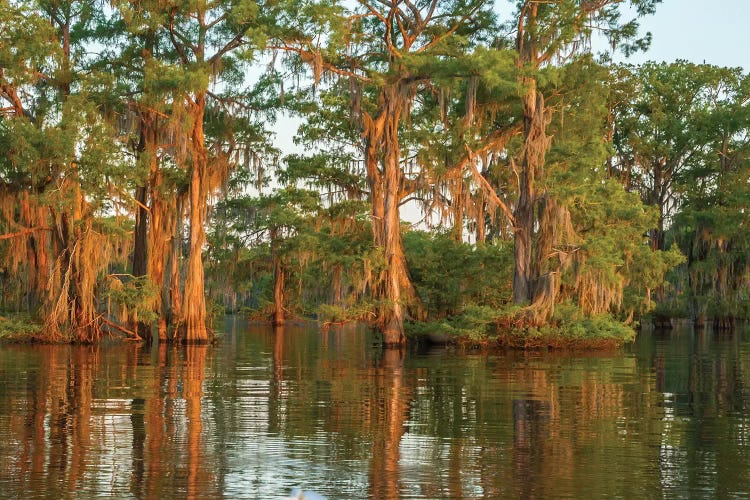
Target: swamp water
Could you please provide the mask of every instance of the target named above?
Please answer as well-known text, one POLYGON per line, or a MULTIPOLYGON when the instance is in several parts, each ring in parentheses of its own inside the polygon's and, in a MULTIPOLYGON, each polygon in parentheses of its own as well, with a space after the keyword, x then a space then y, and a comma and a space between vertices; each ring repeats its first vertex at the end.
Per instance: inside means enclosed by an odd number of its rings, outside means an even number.
POLYGON ((218 346, 148 349, 134 345, 68 346, 0 345, 0 498, 282 498, 297 486, 332 498, 623 498, 748 497, 750 493, 750 334, 682 331, 641 334, 633 346, 611 353, 481 353, 442 348, 383 352, 369 333, 351 327, 322 333, 315 327, 286 327, 282 333, 236 321, 227 325, 227 333, 218 346))

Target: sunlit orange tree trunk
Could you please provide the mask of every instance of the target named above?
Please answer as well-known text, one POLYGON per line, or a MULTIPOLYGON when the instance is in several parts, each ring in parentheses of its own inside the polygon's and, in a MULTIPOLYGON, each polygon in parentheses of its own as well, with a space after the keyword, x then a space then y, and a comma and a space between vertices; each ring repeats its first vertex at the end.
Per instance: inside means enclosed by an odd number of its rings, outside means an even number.
POLYGON ((385 260, 385 271, 377 291, 387 302, 379 311, 379 321, 386 344, 397 345, 405 342, 404 325, 407 306, 417 306, 418 299, 408 272, 401 231, 400 205, 403 199, 409 192, 405 187, 406 178, 402 168, 401 148, 399 142, 399 130, 405 112, 414 96, 416 85, 395 83, 382 90, 379 99, 379 112, 375 117, 363 112, 363 134, 365 138, 368 182, 371 188, 372 218, 372 227, 375 245, 383 251, 385 260))

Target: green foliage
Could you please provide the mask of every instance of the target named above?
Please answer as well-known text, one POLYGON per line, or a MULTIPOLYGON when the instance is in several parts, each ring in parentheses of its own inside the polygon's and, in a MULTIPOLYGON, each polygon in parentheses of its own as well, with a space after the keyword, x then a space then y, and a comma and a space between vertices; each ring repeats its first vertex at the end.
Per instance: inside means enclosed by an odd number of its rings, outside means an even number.
POLYGON ((6 314, 0 317, 0 341, 19 342, 26 342, 35 340, 42 337, 43 325, 30 315, 21 313, 14 313, 12 314, 6 314))
POLYGON ((375 316, 376 310, 376 304, 370 300, 361 300, 352 305, 321 304, 317 307, 317 317, 319 322, 326 323, 345 323, 354 321, 371 322, 375 316))
POLYGON ((643 202, 659 208, 659 222, 651 232, 652 246, 661 247, 669 240, 675 241, 686 258, 683 269, 672 274, 669 286, 658 290, 663 302, 655 312, 660 315, 715 319, 747 317, 747 253, 746 220, 748 164, 750 145, 748 138, 748 77, 739 70, 677 61, 670 64, 647 64, 643 66, 619 68, 616 76, 622 87, 616 94, 620 104, 615 107, 615 174, 626 181, 626 187, 640 194, 643 202))
POLYGON ((219 319, 223 318, 226 313, 225 307, 217 301, 213 300, 209 297, 206 304, 207 314, 207 318, 208 326, 213 329, 215 325, 219 319))
MULTIPOLYGON (((548 330, 552 335, 568 339, 579 340, 602 340, 611 339, 620 342, 632 342, 635 338, 636 332, 630 327, 625 325, 611 315, 606 313, 589 316, 583 315, 579 307, 575 304, 569 302, 556 305, 553 317, 554 327, 548 330)), ((533 336, 545 333, 545 327, 538 329, 529 329, 528 335, 533 336)))
POLYGON ((447 234, 433 234, 417 231, 410 231, 404 234, 404 243, 411 276, 418 293, 428 313, 428 318, 436 319, 461 313, 467 306, 474 304, 497 308, 511 300, 512 296, 510 285, 512 278, 512 247, 505 242, 499 241, 495 244, 485 244, 473 245, 456 241, 447 234))
POLYGON ((204 159, 207 172, 200 194, 216 198, 207 227, 206 284, 215 310, 242 310, 261 318, 271 312, 275 274, 283 270, 285 311, 331 322, 372 319, 375 311, 394 305, 383 298, 389 272, 380 207, 388 168, 395 170, 396 205, 419 203, 432 226, 403 233, 410 276, 428 322, 410 324, 411 331, 482 341, 507 334, 527 342, 543 338, 627 341, 633 334, 624 324, 652 311, 716 317, 750 318, 748 212, 750 80, 741 70, 685 63, 606 66, 596 62, 587 42, 596 31, 625 54, 647 47, 650 34, 639 35, 636 19, 653 11, 659 0, 518 2, 510 18, 498 21, 491 2, 476 0, 391 5, 321 1, 114 2, 108 10, 91 1, 26 3, 0 0, 0 176, 3 182, 0 227, 11 237, 2 240, 3 297, 14 295, 30 309, 50 277, 44 271, 34 275, 37 258, 52 268, 83 247, 99 267, 72 285, 55 266, 56 294, 85 285, 91 312, 103 301, 129 320, 152 321, 159 290, 145 279, 114 278, 115 269, 125 274, 136 205, 133 192, 153 187, 139 203, 169 202, 164 223, 178 262, 188 250, 179 246, 189 229, 191 170, 204 159), (543 324, 529 320, 537 311, 512 306, 514 211, 519 208, 523 163, 530 153, 544 157, 531 175, 533 286, 550 293, 543 324), (266 128, 283 110, 306 118, 295 139, 305 153, 284 156, 272 146, 266 128), (538 91, 545 139, 529 150, 528 96, 538 91), (267 49, 272 59, 264 75, 252 75, 259 52, 267 49))
POLYGON ((104 289, 101 293, 108 306, 108 310, 124 323, 129 319, 146 323, 154 322, 158 317, 151 305, 155 296, 159 291, 157 286, 152 283, 146 276, 139 277, 110 275, 106 281, 104 289))
POLYGON ((523 307, 510 304, 499 309, 476 305, 467 306, 461 314, 436 321, 408 323, 408 333, 414 337, 430 338, 458 342, 485 344, 497 343, 517 347, 553 347, 615 345, 631 342, 635 339, 636 331, 611 315, 606 313, 589 316, 583 314, 579 306, 571 302, 564 302, 556 306, 552 320, 543 326, 519 326, 518 319, 523 311, 523 307))
POLYGON ((502 319, 510 317, 518 312, 521 308, 512 304, 499 309, 482 305, 468 304, 460 314, 433 321, 407 323, 407 331, 411 336, 420 337, 435 338, 439 340, 460 341, 466 341, 479 343, 488 342, 497 335, 498 324, 502 319))
POLYGON ((677 245, 672 245, 667 251, 654 251, 645 246, 639 246, 633 254, 628 267, 629 275, 629 282, 624 291, 622 310, 629 314, 633 312, 636 318, 641 317, 653 309, 656 314, 674 308, 674 311, 670 314, 679 317, 686 317, 684 304, 678 306, 674 300, 681 301, 680 297, 675 297, 675 281, 679 275, 678 267, 686 263, 686 258, 677 245), (666 290, 667 298, 661 299, 656 295, 659 290, 666 290), (666 304, 671 301, 671 305, 666 304))

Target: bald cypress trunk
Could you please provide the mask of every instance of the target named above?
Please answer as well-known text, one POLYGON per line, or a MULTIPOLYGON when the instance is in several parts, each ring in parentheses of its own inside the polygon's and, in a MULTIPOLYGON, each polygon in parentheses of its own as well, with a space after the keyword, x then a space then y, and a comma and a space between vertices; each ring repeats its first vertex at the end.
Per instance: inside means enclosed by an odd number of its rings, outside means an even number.
POLYGON ((176 206, 172 205, 172 214, 169 213, 168 204, 161 194, 162 182, 162 173, 157 169, 153 169, 150 183, 151 197, 150 211, 151 219, 150 230, 148 236, 149 258, 148 263, 148 276, 158 291, 154 299, 154 310, 158 315, 157 324, 158 338, 160 342, 167 340, 167 335, 169 319, 169 300, 168 281, 166 277, 166 268, 170 253, 168 245, 170 237, 175 238, 169 231, 174 229, 176 206))
POLYGON ((401 232, 400 219, 400 203, 403 197, 403 173, 401 167, 401 155, 398 134, 398 128, 404 110, 405 100, 398 85, 386 87, 382 93, 380 113, 375 120, 369 119, 365 120, 365 133, 367 138, 366 155, 368 179, 371 190, 372 218, 373 235, 376 246, 383 251, 386 267, 381 281, 376 288, 379 296, 386 302, 379 309, 378 322, 384 337, 384 343, 389 346, 396 346, 405 344, 404 323, 408 307, 419 308, 418 299, 409 275, 401 232))
POLYGON ((394 162, 398 162, 397 153, 386 160, 385 185, 384 226, 382 235, 386 260, 385 298, 388 302, 387 308, 383 313, 383 326, 384 344, 389 345, 400 345, 405 342, 404 323, 404 299, 402 287, 407 287, 411 285, 406 269, 406 263, 400 229, 399 192, 400 169, 398 164, 393 165, 394 162))
MULTIPOLYGON (((182 308, 182 299, 180 269, 180 265, 182 258, 182 246, 183 230, 182 226, 183 210, 183 197, 178 195, 175 201, 174 219, 171 221, 171 225, 169 233, 172 235, 168 266, 168 277, 165 289, 167 297, 168 311, 169 311, 167 325, 174 325, 179 324, 182 308)), ((174 341, 178 340, 178 332, 173 330, 167 338, 168 341, 174 341)))
MULTIPOLYGON (((148 198, 148 182, 146 181, 144 185, 136 187, 135 196, 136 205, 135 212, 134 244, 132 268, 134 277, 139 277, 146 276, 148 269, 148 212, 147 208, 148 198)), ((149 113, 142 113, 139 117, 139 140, 136 150, 138 161, 141 163, 146 155, 155 153, 155 146, 150 128, 150 118, 149 113)))
POLYGON ((285 272, 281 260, 274 256, 274 309, 272 323, 275 326, 282 326, 285 322, 284 304, 285 300, 285 272))
POLYGON ((285 322, 285 315, 284 311, 285 299, 285 280, 286 276, 285 271, 281 257, 278 253, 277 243, 278 237, 278 229, 274 228, 270 230, 271 246, 271 255, 273 270, 273 311, 271 315, 271 321, 274 326, 282 326, 285 322))
MULTIPOLYGON (((514 303, 519 304, 529 303, 532 299, 533 287, 532 265, 534 218, 534 194, 535 177, 534 166, 529 160, 528 151, 533 138, 531 134, 533 118, 536 106, 536 82, 533 77, 519 76, 519 82, 527 91, 522 100, 524 119, 524 143, 521 156, 518 199, 514 212, 514 264, 513 293, 514 303)), ((533 27, 536 20, 537 6, 535 5, 528 10, 524 7, 520 16, 516 45, 519 56, 517 64, 519 73, 523 74, 524 66, 532 64, 536 56, 533 45, 527 34, 533 27)))
POLYGON ((517 65, 519 72, 519 83, 525 91, 522 101, 524 120, 524 141, 520 156, 518 200, 514 212, 514 268, 513 291, 514 303, 519 304, 533 303, 537 297, 536 284, 546 256, 535 253, 535 227, 537 219, 534 208, 541 195, 536 191, 536 180, 542 177, 546 154, 551 142, 546 132, 550 119, 549 113, 545 107, 543 95, 538 91, 536 77, 526 75, 529 68, 537 69, 539 64, 537 49, 533 38, 536 34, 538 5, 534 4, 524 8, 520 17, 516 45, 519 55, 517 65))
POLYGON ((524 167, 521 171, 518 202, 514 212, 515 227, 514 250, 514 266, 513 291, 514 303, 519 304, 529 303, 532 299, 533 286, 532 263, 532 257, 533 253, 532 240, 534 221, 533 201, 534 197, 533 178, 528 169, 524 167))
MULTIPOLYGON (((141 186, 136 189, 136 214, 134 236, 133 267, 133 276, 137 278, 147 276, 148 268, 148 212, 146 207, 148 190, 146 186, 141 186)), ((151 341, 151 328, 149 324, 134 319, 128 327, 135 332, 147 343, 151 341)))
POLYGON ((148 265, 147 237, 148 221, 146 203, 147 205, 147 186, 136 187, 135 199, 137 203, 135 218, 134 244, 133 259, 133 275, 137 277, 146 276, 148 265))
MULTIPOLYGON (((26 257, 27 261, 26 268, 27 279, 26 292, 28 296, 28 301, 27 305, 29 312, 34 312, 42 302, 45 288, 49 279, 49 240, 47 231, 37 231, 30 234, 26 240, 26 257)), ((39 206, 36 199, 31 196, 28 191, 23 191, 17 194, 19 201, 19 219, 21 226, 29 228, 40 227, 47 223, 47 215, 44 207, 39 206)))
POLYGON ((486 240, 486 208, 484 200, 480 200, 478 204, 478 211, 476 219, 476 241, 484 243, 486 240))
POLYGON ((535 263, 534 233, 537 216, 534 209, 540 195, 536 192, 536 179, 542 176, 546 153, 551 140, 546 134, 546 128, 549 120, 545 109, 543 96, 536 89, 536 82, 527 80, 526 84, 531 87, 528 93, 523 100, 525 131, 524 145, 521 159, 518 202, 514 211, 515 230, 514 249, 514 259, 515 263, 513 288, 515 304, 534 302, 535 294, 535 284, 545 255, 536 255, 537 260, 535 263))
POLYGON ((459 177, 453 186, 451 197, 451 203, 450 207, 453 221, 453 226, 451 229, 451 235, 454 240, 460 243, 463 242, 463 223, 465 207, 464 206, 464 185, 463 178, 459 177))
POLYGON ((191 143, 191 176, 189 188, 189 210, 190 234, 183 302, 180 320, 180 338, 183 343, 206 343, 209 339, 209 333, 206 327, 206 308, 204 288, 204 272, 202 258, 202 252, 205 241, 205 222, 207 211, 207 152, 205 147, 203 123, 206 100, 206 93, 197 93, 189 107, 190 115, 192 120, 191 143))

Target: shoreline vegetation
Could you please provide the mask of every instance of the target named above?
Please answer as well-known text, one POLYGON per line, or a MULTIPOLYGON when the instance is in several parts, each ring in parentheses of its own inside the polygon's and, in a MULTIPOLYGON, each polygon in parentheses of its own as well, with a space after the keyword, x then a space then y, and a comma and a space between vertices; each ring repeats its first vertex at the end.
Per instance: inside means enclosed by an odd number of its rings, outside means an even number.
POLYGON ((293 318, 314 317, 324 326, 357 320, 381 331, 384 346, 402 347, 416 338, 451 339, 459 344, 516 347, 614 347, 633 340, 637 324, 680 317, 726 329, 750 317, 750 105, 750 76, 743 70, 682 61, 633 65, 612 62, 615 55, 647 50, 652 34, 639 31, 638 21, 654 12, 661 0, 519 1, 501 13, 490 0, 402 2, 224 1, 167 4, 155 1, 123 2, 0 0, 0 312, 0 339, 88 343, 114 337, 136 342, 213 343, 213 319, 229 311, 279 326, 293 318), (593 37, 607 37, 608 53, 593 52, 593 37), (269 130, 278 121, 291 124, 277 139, 269 130), (295 151, 278 146, 283 141, 296 143, 295 151))
MULTIPOLYGON (((485 311, 485 318, 471 322, 464 318, 454 318, 433 322, 410 322, 405 325, 409 342, 425 345, 449 345, 471 350, 511 349, 516 350, 548 350, 603 351, 614 350, 633 342, 643 328, 655 328, 661 331, 671 331, 686 322, 699 330, 707 328, 707 324, 685 318, 646 318, 650 326, 628 326, 609 317, 587 318, 550 325, 540 328, 519 326, 517 317, 489 314, 485 311)), ((69 339, 56 339, 44 334, 44 325, 25 313, 12 313, 0 316, 0 344, 32 343, 47 344, 71 344, 69 339)), ((371 329, 375 326, 355 319, 337 321, 327 320, 321 317, 296 317, 287 319, 286 325, 299 326, 317 326, 322 334, 347 325, 361 325, 371 329)), ((115 330, 108 333, 106 339, 111 342, 130 342, 135 340, 121 335, 115 330)), ((738 326, 734 320, 730 329, 717 322, 710 327, 715 331, 731 331, 738 326)), ((249 324, 272 327, 272 320, 249 320, 249 324)), ((227 313, 225 317, 234 316, 247 319, 247 314, 227 313)), ((221 334, 217 333, 212 343, 219 341, 221 334)), ((284 325, 273 327, 283 329, 284 325)))
MULTIPOLYGON (((446 322, 409 323, 406 327, 409 341, 424 344, 452 345, 470 349, 491 349, 495 348, 532 349, 611 350, 635 340, 636 331, 606 318, 599 319, 599 328, 595 319, 563 326, 555 326, 536 329, 515 327, 506 319, 498 317, 473 323, 470 328, 457 327, 446 322)), ((54 339, 44 334, 44 325, 26 314, 11 314, 0 317, 0 343, 22 343, 67 344, 72 342, 66 339, 54 339)), ((345 325, 360 324, 370 328, 373 326, 353 320, 335 322, 305 317, 288 319, 287 325, 316 325, 322 333, 345 325)), ((107 340, 129 342, 134 340, 121 335, 115 330, 108 333, 107 340)), ((271 321, 250 321, 255 324, 271 326, 271 321)))
MULTIPOLYGON (((562 329, 550 327, 532 331, 525 331, 517 329, 500 330, 500 324, 486 325, 488 333, 481 335, 462 333, 445 333, 439 328, 431 330, 427 323, 417 328, 407 327, 409 341, 422 344, 451 345, 469 349, 491 349, 506 348, 511 349, 613 350, 633 341, 636 335, 635 331, 618 332, 622 335, 566 334, 562 329)), ((30 343, 49 344, 68 344, 72 342, 64 339, 53 339, 43 334, 43 325, 26 316, 11 317, 0 317, 0 344, 30 343)), ((303 319, 292 322, 298 324, 318 325, 322 333, 349 323, 339 323, 321 322, 311 319, 303 319)), ((126 337, 109 335, 107 340, 118 342, 129 342, 133 340, 126 337)), ((270 322, 261 323, 270 326, 270 322)))

